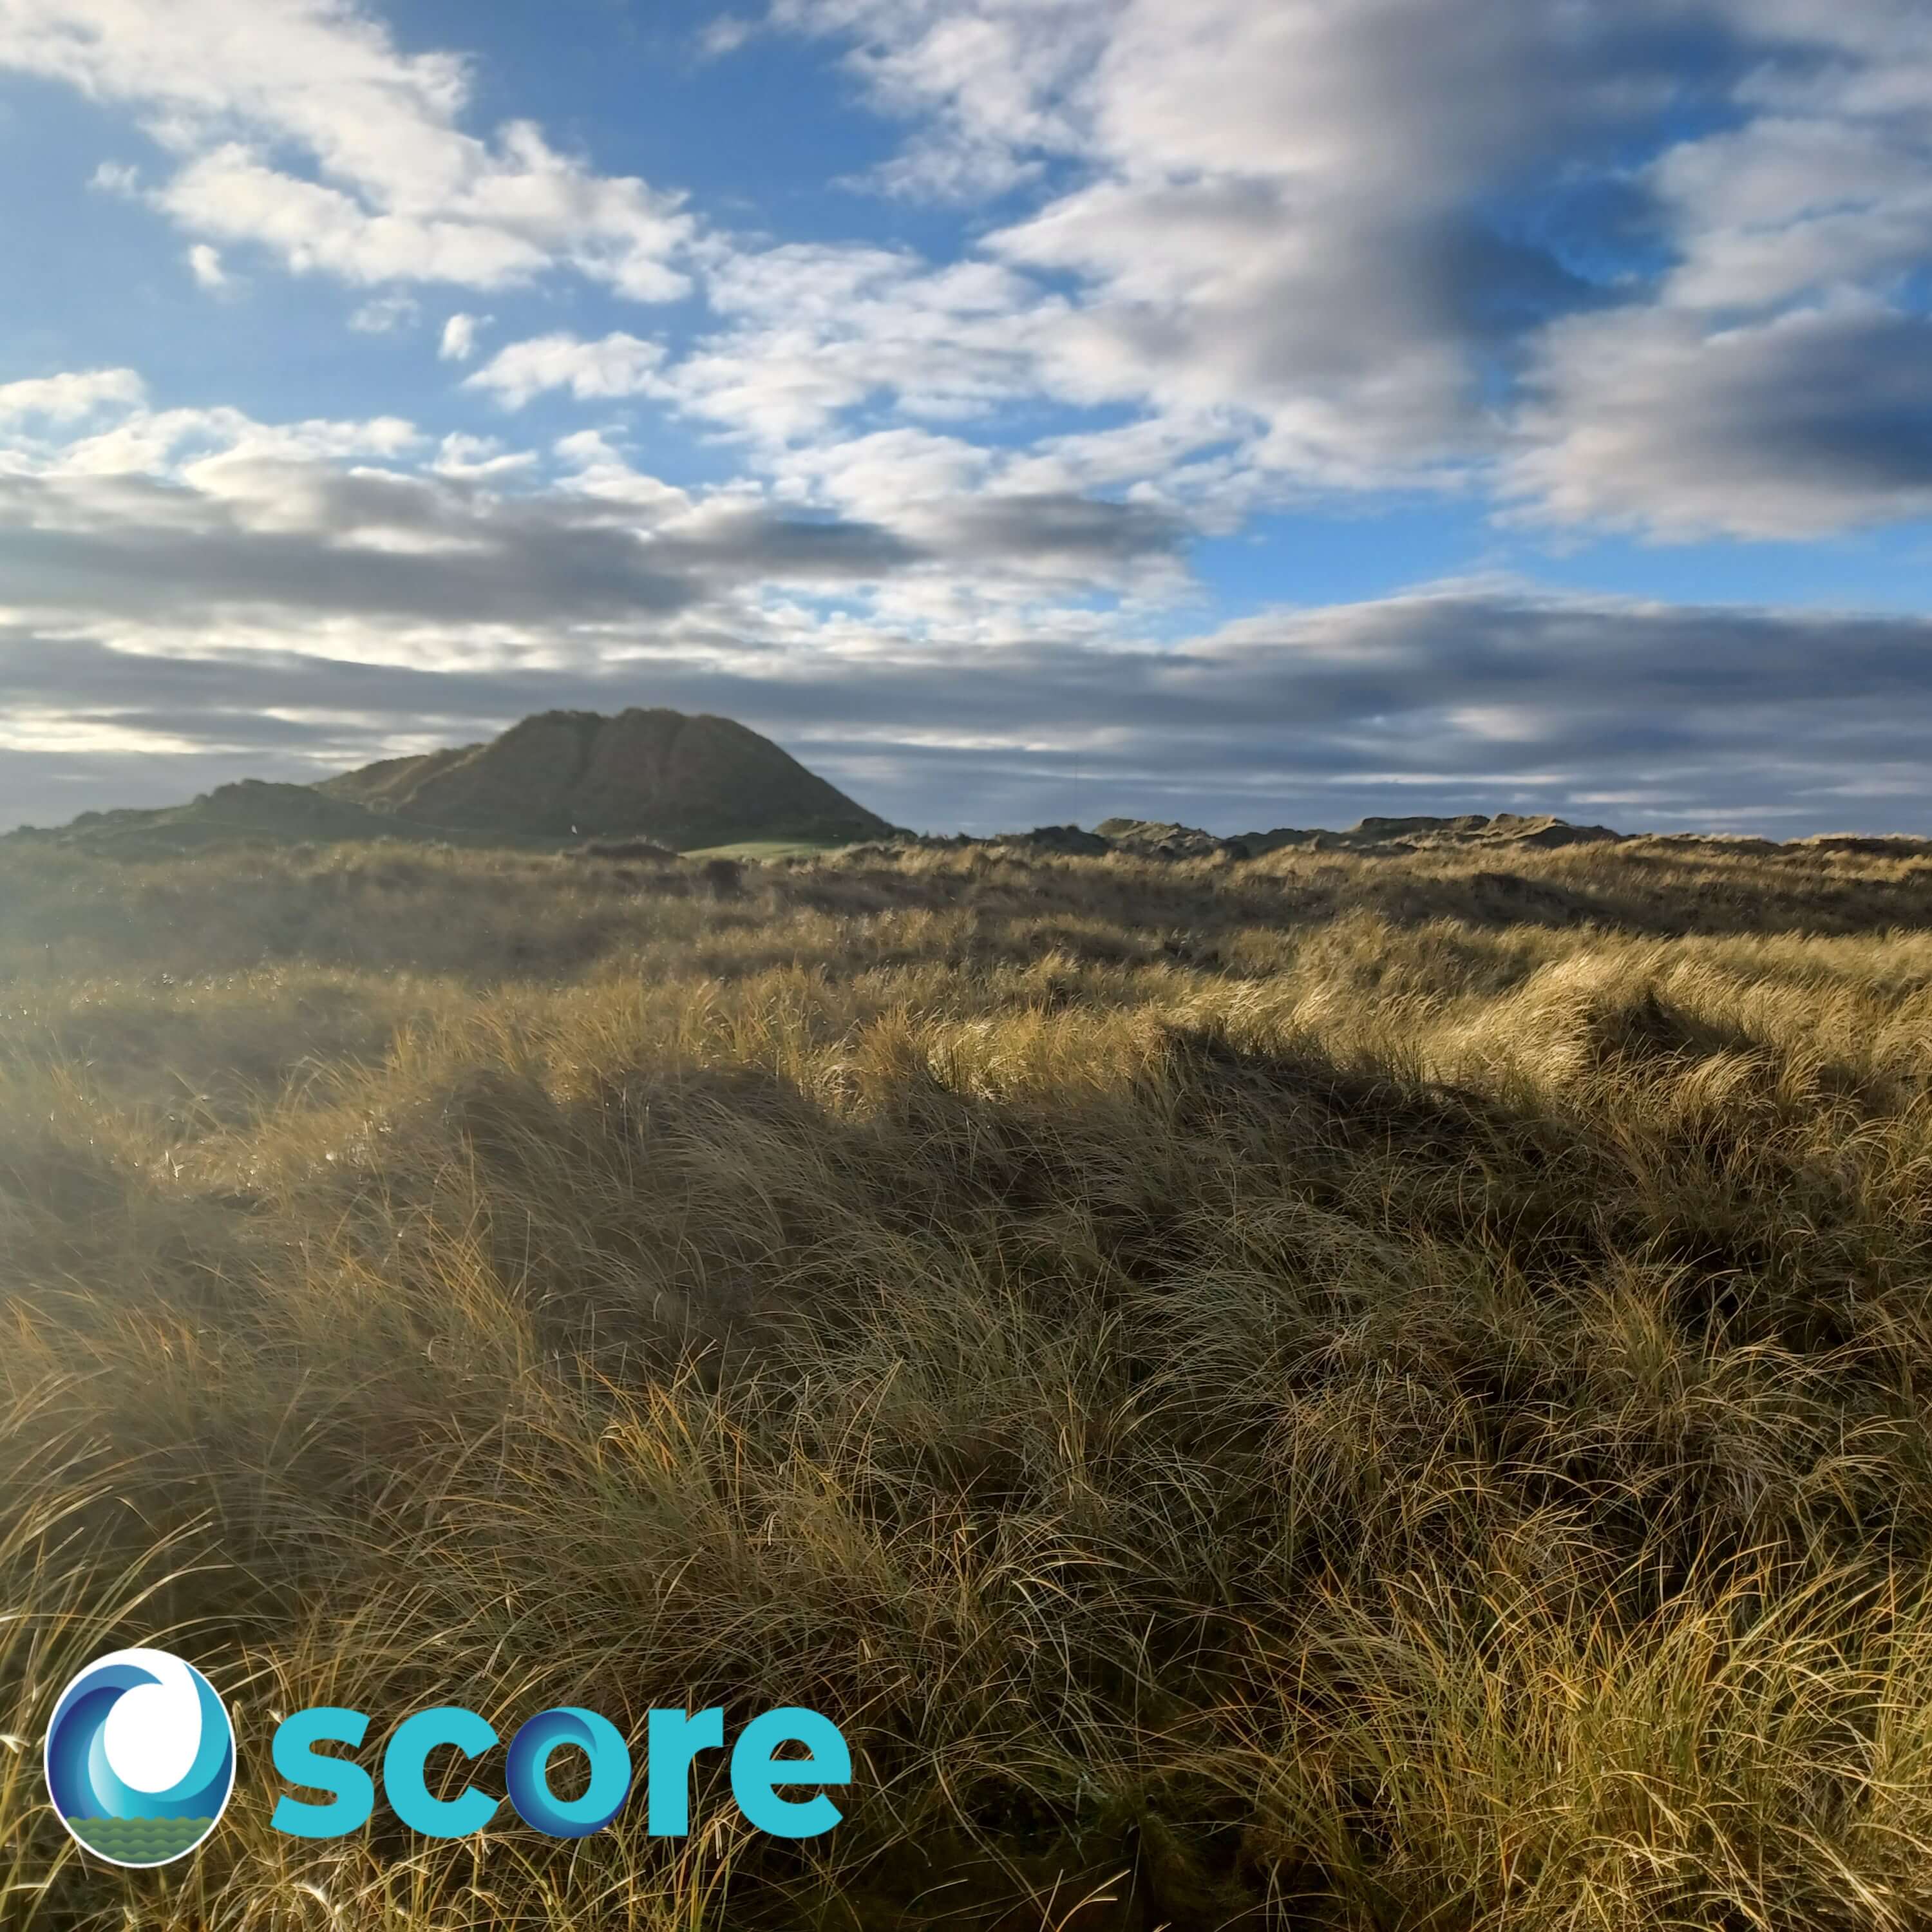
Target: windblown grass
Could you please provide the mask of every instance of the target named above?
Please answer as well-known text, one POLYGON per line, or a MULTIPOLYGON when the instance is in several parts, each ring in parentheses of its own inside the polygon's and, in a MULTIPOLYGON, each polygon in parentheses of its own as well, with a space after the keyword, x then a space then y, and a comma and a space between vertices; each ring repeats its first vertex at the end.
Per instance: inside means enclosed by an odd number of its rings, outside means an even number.
POLYGON ((1915 1928, 1932 1917, 1932 866, 1853 854, 1753 856, 1665 843, 1529 854, 1507 876, 1448 854, 1172 866, 927 853, 754 867, 728 892, 692 868, 438 850, 248 853, 128 866, 20 848, 0 856, 0 1922, 26 1928, 458 1932, 458 1928, 1915 1928), (328 1702, 394 1720, 453 1700, 510 1730, 544 1704, 585 1704, 636 1733, 652 1705, 814 1705, 844 1727, 859 1761, 844 1825, 800 1848, 746 1832, 712 1776, 686 1840, 648 1839, 640 1807, 576 1844, 499 1824, 458 1845, 412 1840, 381 1810, 367 1834, 315 1846, 273 1833, 268 1742, 280 1713, 328 1702), (230 1811, 194 1859, 148 1875, 85 1865, 44 1805, 38 1746, 52 1694, 89 1656, 140 1641, 190 1655, 230 1701, 242 1756, 230 1811))

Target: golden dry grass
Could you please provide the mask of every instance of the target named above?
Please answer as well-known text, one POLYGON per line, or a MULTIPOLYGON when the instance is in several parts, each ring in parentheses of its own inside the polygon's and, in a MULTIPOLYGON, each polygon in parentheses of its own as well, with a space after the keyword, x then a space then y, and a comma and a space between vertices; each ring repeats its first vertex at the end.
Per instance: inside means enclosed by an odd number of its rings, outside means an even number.
POLYGON ((458 1928, 1916 1928, 1932 1910, 1932 864, 1845 854, 1749 856, 1660 842, 1473 859, 1454 850, 1167 866, 948 850, 752 867, 737 891, 690 868, 429 849, 245 851, 143 866, 0 848, 0 1920, 10 1928, 458 1932, 458 1928), (799 1849, 735 1829, 715 1784, 687 1841, 649 1840, 640 1809, 576 1844, 506 1828, 453 1846, 410 1840, 380 1810, 368 1834, 311 1846, 269 1830, 276 1714, 336 1702, 394 1720, 452 1700, 508 1729, 545 1703, 586 1704, 634 1732, 653 1704, 814 1705, 842 1724, 859 1761, 844 1825, 799 1849), (195 1859, 145 1876, 82 1867, 44 1803, 38 1749, 51 1694, 88 1656, 146 1640, 200 1661, 236 1713, 243 1767, 229 1816, 195 1859))

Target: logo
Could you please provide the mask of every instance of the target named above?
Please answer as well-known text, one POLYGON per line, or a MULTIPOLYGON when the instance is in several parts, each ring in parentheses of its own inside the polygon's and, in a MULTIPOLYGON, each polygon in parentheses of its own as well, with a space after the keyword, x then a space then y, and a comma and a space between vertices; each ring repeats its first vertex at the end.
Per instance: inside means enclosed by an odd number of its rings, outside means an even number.
MULTIPOLYGON (((630 1795, 634 1769, 628 1744, 614 1725, 592 1710, 564 1706, 528 1719, 511 1739, 503 1774, 512 1809, 531 1828, 561 1838, 590 1835, 612 1822, 630 1795), (559 1798, 549 1781, 551 1756, 566 1747, 580 1756, 588 1771, 588 1786, 574 1798, 559 1798)), ((814 1711, 788 1706, 766 1712, 745 1725, 729 1755, 730 1786, 740 1811, 756 1829, 790 1840, 817 1837, 842 1821, 842 1813, 824 1790, 806 1799, 779 1796, 779 1786, 843 1786, 852 1779, 851 1753, 838 1727, 814 1711)), ((274 1767, 289 1784, 326 1795, 326 1804, 282 1794, 271 1823, 287 1836, 335 1839, 362 1828, 374 1814, 377 1780, 356 1759, 320 1751, 324 1742, 360 1748, 369 1735, 370 1718, 355 1709, 320 1706, 294 1714, 279 1724, 272 1749, 274 1767)), ((380 1762, 381 1786, 392 1812, 411 1831, 428 1838, 464 1838, 486 1828, 498 1814, 502 1801, 471 1783, 453 1798, 432 1795, 425 1774, 430 1754, 447 1748, 473 1760, 499 1744, 497 1731, 475 1711, 452 1705, 414 1712, 392 1732, 380 1762)), ((694 1714, 667 1708, 649 1712, 646 1736, 646 1829, 652 1836, 682 1837, 690 1832, 690 1773, 700 1754, 724 1749, 724 1711, 716 1707, 694 1714)))
POLYGON ((76 1841, 102 1859, 122 1867, 150 1868, 170 1864, 194 1850, 210 1834, 229 1802, 236 1774, 234 1733, 221 1700, 199 1670, 169 1652, 133 1648, 105 1655, 76 1675, 60 1694, 46 1736, 44 1758, 46 1778, 54 1807, 76 1841))
MULTIPOLYGON (((207 1839, 228 1805, 236 1778, 236 1736, 220 1699, 198 1669, 166 1652, 137 1647, 103 1656, 73 1678, 58 1696, 46 1736, 44 1762, 50 1796, 70 1834, 89 1852, 118 1867, 154 1868, 184 1858, 207 1839)), ((511 1808, 527 1826, 557 1838, 586 1837, 611 1824, 632 1792, 632 1745, 610 1721, 586 1708, 558 1706, 526 1720, 511 1738, 500 1773, 511 1808), (561 1796, 551 1783, 552 1760, 561 1751, 580 1760, 588 1781, 578 1796, 561 1796)), ((852 1780, 852 1754, 838 1726, 814 1711, 790 1706, 765 1712, 743 1726, 728 1753, 731 1796, 747 1822, 768 1834, 796 1840, 820 1836, 842 1820, 826 1789, 843 1789, 852 1780), (782 1796, 782 1789, 816 1788, 811 1796, 782 1796)), ((309 1839, 338 1839, 368 1825, 376 1808, 379 1778, 355 1756, 321 1750, 325 1744, 360 1750, 369 1736, 370 1718, 356 1709, 316 1706, 280 1720, 272 1742, 273 1766, 286 1784, 326 1802, 280 1793, 270 1824, 282 1834, 309 1839)), ((499 1814, 503 1801, 472 1781, 452 1798, 432 1790, 428 1767, 432 1752, 477 1760, 501 1742, 491 1724, 467 1707, 443 1705, 406 1715, 390 1732, 380 1760, 380 1787, 396 1819, 419 1836, 458 1839, 484 1831, 499 1814)), ((694 1713, 669 1708, 650 1710, 644 1736, 646 1829, 652 1837, 683 1838, 691 1832, 692 1779, 702 1754, 726 1752, 724 1712, 717 1706, 694 1713)))

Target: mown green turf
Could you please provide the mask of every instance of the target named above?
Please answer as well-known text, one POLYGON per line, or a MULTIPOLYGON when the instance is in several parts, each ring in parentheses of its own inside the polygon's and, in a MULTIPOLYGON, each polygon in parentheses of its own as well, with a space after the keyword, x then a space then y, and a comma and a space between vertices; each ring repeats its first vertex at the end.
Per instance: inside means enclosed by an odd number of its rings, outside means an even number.
POLYGON ((795 856, 807 856, 838 850, 844 842, 829 842, 780 839, 743 842, 685 850, 684 857, 700 859, 724 857, 761 862, 775 861, 795 856))

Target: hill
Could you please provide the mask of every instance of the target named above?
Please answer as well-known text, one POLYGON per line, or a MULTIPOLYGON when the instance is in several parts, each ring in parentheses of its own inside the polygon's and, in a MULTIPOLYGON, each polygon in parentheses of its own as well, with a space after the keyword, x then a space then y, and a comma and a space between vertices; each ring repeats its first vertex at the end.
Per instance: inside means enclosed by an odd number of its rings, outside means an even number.
POLYGON ((261 839, 332 842, 382 838, 388 830, 384 822, 360 807, 320 796, 307 786, 247 780, 219 788, 181 806, 155 808, 132 808, 86 812, 59 829, 23 827, 7 836, 9 842, 77 847, 106 856, 132 857, 184 854, 206 847, 261 839))
POLYGON ((546 837, 643 836, 686 849, 752 841, 798 841, 834 844, 881 836, 891 828, 766 738, 730 719, 661 710, 628 709, 612 718, 590 712, 551 711, 528 718, 489 742, 378 763, 322 783, 323 794, 411 823, 454 830, 546 837))
POLYGON ((178 806, 86 812, 58 829, 22 828, 1 842, 48 844, 112 858, 136 859, 184 855, 210 848, 297 843, 335 844, 398 840, 472 846, 553 847, 554 841, 414 824, 306 785, 250 779, 226 784, 178 806))
POLYGON ((312 785, 249 779, 222 786, 176 807, 87 812, 57 830, 25 829, 10 837, 122 857, 160 856, 236 844, 342 843, 383 840, 547 849, 580 839, 641 838, 681 850, 754 848, 758 854, 818 849, 893 835, 895 830, 755 732, 728 718, 632 709, 608 718, 593 712, 555 711, 532 716, 489 742, 378 762, 312 785))

